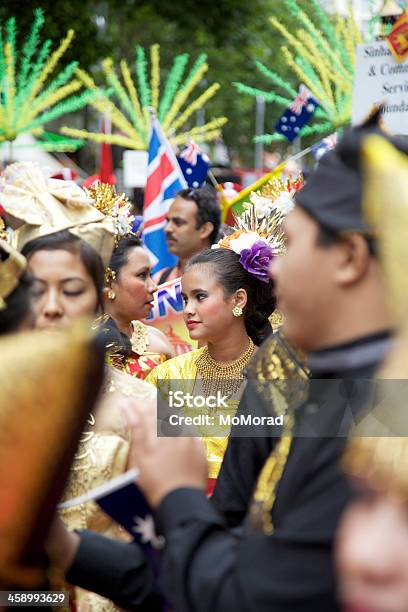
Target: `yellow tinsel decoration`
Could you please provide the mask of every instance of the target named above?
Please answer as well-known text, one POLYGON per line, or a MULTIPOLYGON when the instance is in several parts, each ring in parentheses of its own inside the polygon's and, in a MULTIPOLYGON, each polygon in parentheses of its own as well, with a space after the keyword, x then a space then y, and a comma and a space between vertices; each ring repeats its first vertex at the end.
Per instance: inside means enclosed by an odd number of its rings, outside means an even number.
POLYGON ((31 90, 26 104, 29 105, 34 97, 36 96, 42 87, 46 80, 48 76, 52 73, 59 61, 70 45, 74 36, 74 32, 71 28, 67 34, 67 35, 60 44, 58 48, 53 52, 50 58, 44 67, 35 83, 31 90))
POLYGON ((160 67, 160 58, 159 51, 160 47, 157 43, 151 46, 151 80, 152 102, 152 106, 157 112, 159 100, 160 67))
POLYGON ((101 143, 106 142, 110 144, 121 146, 127 148, 134 148, 135 140, 126 136, 122 136, 118 134, 113 134, 95 133, 84 130, 74 128, 62 127, 60 131, 64 134, 76 138, 81 138, 87 139, 100 144, 101 143))
POLYGON ((14 64, 11 47, 11 43, 6 43, 5 48, 6 69, 7 81, 6 105, 7 113, 9 120, 9 127, 11 130, 11 134, 13 131, 13 123, 14 123, 12 119, 13 115, 13 100, 15 96, 15 71, 14 64))
POLYGON ((74 80, 66 85, 51 93, 38 104, 34 106, 32 112, 29 112, 27 116, 28 120, 30 120, 35 117, 38 113, 51 106, 55 104, 80 89, 82 85, 79 80, 74 80))
POLYGON ((204 54, 200 56, 183 83, 182 77, 185 66, 185 54, 175 58, 169 79, 163 88, 160 83, 160 46, 158 44, 150 46, 150 80, 146 76, 146 60, 143 50, 139 47, 137 51, 136 68, 136 78, 132 75, 130 67, 124 58, 120 62, 120 74, 116 72, 111 58, 103 60, 103 69, 108 83, 112 89, 111 98, 95 82, 85 71, 78 69, 76 73, 78 78, 85 87, 97 93, 88 103, 99 112, 109 116, 114 127, 120 130, 121 134, 101 134, 70 128, 65 125, 61 132, 72 137, 83 138, 96 142, 104 142, 121 145, 133 149, 147 149, 151 120, 149 103, 159 118, 163 129, 173 144, 184 144, 193 138, 201 143, 221 137, 221 127, 228 121, 224 116, 212 119, 202 126, 196 126, 179 132, 197 110, 205 105, 208 100, 213 97, 220 87, 218 83, 211 84, 200 96, 188 103, 188 99, 208 69, 204 54))
POLYGON ((205 92, 189 105, 182 115, 175 120, 171 125, 172 129, 175 130, 183 125, 192 114, 194 112, 200 108, 219 90, 220 86, 218 83, 215 83, 206 90, 205 92))
MULTIPOLYGON (((141 125, 143 125, 144 119, 136 89, 131 76, 128 64, 127 64, 126 60, 121 60, 120 64, 122 75, 130 97, 132 103, 137 117, 141 125)), ((144 130, 144 135, 146 138, 146 130, 144 130)))
POLYGON ((182 88, 176 96, 170 109, 163 123, 163 129, 165 130, 169 128, 173 120, 176 116, 182 106, 188 98, 190 94, 194 88, 201 80, 203 76, 208 69, 208 64, 204 63, 197 72, 193 78, 190 82, 187 87, 182 88))

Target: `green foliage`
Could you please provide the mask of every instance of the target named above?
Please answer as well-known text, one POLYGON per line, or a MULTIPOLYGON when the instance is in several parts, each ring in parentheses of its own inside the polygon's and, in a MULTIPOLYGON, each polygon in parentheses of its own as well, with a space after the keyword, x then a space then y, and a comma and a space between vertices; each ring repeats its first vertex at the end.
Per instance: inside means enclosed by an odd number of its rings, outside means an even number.
MULTIPOLYGON (((279 50, 281 38, 269 25, 268 16, 276 11, 286 16, 281 0, 173 0, 169 2, 162 0, 55 0, 27 0, 18 3, 14 0, 3 0, 0 4, 0 20, 15 14, 18 18, 18 41, 29 35, 33 20, 33 10, 37 7, 43 8, 45 22, 42 30, 51 40, 60 40, 69 28, 75 29, 74 42, 61 60, 60 67, 68 66, 73 60, 79 60, 81 68, 92 70, 96 82, 101 82, 102 74, 101 60, 109 55, 116 66, 121 58, 126 58, 130 66, 134 65, 134 49, 137 44, 147 49, 153 42, 161 45, 161 69, 169 76, 174 56, 186 53, 195 58, 199 52, 208 53, 208 82, 219 82, 222 90, 206 104, 206 118, 227 115, 230 121, 223 129, 224 140, 235 158, 250 166, 253 162, 253 137, 255 129, 255 100, 249 96, 239 95, 231 83, 235 81, 245 82, 246 86, 269 90, 269 79, 254 69, 254 60, 258 59, 265 66, 271 67, 284 79, 296 87, 296 81, 291 78, 279 50)), ((159 113, 163 117, 170 106, 178 86, 185 77, 186 61, 180 59, 176 71, 178 82, 171 77, 168 88, 165 80, 159 113)), ((269 131, 280 113, 275 105, 268 105, 266 112, 266 130, 269 131)), ((83 123, 93 117, 92 111, 86 110, 76 120, 76 125, 86 127, 83 123)), ((42 46, 38 41, 30 61, 38 61, 42 46)), ((197 87, 203 91, 209 83, 204 82, 197 87)), ((82 154, 88 155, 88 146, 82 154)), ((0 73, 2 59, 0 55, 0 73)))

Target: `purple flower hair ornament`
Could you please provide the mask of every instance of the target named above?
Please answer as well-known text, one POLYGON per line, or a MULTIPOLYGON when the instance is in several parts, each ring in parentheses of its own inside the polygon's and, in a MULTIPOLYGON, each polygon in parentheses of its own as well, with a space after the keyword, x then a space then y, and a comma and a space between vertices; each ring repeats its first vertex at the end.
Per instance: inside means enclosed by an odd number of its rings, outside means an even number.
POLYGON ((269 268, 271 261, 278 252, 269 243, 253 231, 248 233, 243 233, 235 239, 230 240, 230 248, 235 252, 240 255, 240 263, 248 272, 263 282, 270 282, 269 268))

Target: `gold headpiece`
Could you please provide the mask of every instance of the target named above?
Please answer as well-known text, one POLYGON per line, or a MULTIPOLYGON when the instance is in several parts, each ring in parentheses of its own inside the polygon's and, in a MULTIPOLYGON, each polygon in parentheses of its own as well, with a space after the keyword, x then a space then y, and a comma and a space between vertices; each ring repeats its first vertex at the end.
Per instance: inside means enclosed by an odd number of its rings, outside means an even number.
POLYGON ((99 183, 86 189, 86 193, 91 197, 96 208, 107 217, 111 218, 113 223, 116 244, 123 236, 136 235, 131 228, 134 221, 134 217, 131 212, 132 204, 124 193, 117 193, 113 185, 106 183, 99 183))
POLYGON ((43 540, 61 494, 82 428, 89 411, 93 406, 102 375, 102 360, 96 356, 91 345, 89 324, 80 324, 66 332, 51 334, 35 331, 0 338, 0 424, 2 435, 0 450, 0 582, 3 586, 9 584, 33 589, 40 588, 47 578, 38 565, 43 540))
POLYGON ((270 245, 275 255, 284 252, 285 239, 282 224, 284 218, 294 206, 294 195, 303 185, 303 179, 300 177, 295 180, 283 180, 275 178, 269 181, 258 190, 251 193, 248 201, 244 206, 244 212, 240 215, 234 215, 235 221, 234 232, 221 240, 217 245, 224 248, 231 248, 231 241, 237 238, 242 234, 255 234, 270 245))
POLYGON ((389 306, 396 318, 398 323, 406 319, 408 314, 408 281, 406 271, 406 263, 408 259, 408 242, 406 236, 408 229, 408 156, 400 152, 381 136, 373 135, 368 137, 363 145, 363 157, 365 177, 363 193, 363 210, 367 220, 378 239, 380 261, 384 271, 385 281, 388 287, 389 306))
POLYGON ((26 243, 36 238, 54 233, 66 229, 89 243, 95 248, 107 265, 113 248, 113 231, 112 222, 108 219, 94 206, 91 198, 78 186, 74 182, 55 179, 48 179, 37 164, 28 162, 9 165, 4 173, 4 182, 1 194, 1 202, 15 231, 13 238, 16 247, 21 250, 26 243))
POLYGON ((3 240, 0 239, 0 310, 4 309, 6 306, 5 300, 14 290, 17 286, 22 273, 26 267, 26 262, 25 258, 7 243, 3 240))
POLYGON ((345 453, 344 462, 345 470, 356 478, 363 479, 371 488, 390 491, 408 500, 408 437, 401 437, 407 434, 408 414, 406 406, 406 380, 408 376, 408 286, 406 274, 406 263, 408 256, 408 243, 406 236, 408 229, 408 157, 397 150, 385 139, 376 135, 368 136, 363 146, 364 183, 363 188, 363 209, 367 221, 375 232, 389 300, 390 310, 394 315, 398 330, 394 345, 379 373, 376 385, 376 405, 356 429, 345 453))
POLYGON ((248 209, 254 206, 256 215, 259 219, 263 219, 276 212, 280 213, 284 216, 290 212, 294 206, 294 196, 303 186, 303 176, 301 175, 295 179, 281 179, 275 177, 268 181, 258 190, 250 194, 250 202, 243 206, 248 209))

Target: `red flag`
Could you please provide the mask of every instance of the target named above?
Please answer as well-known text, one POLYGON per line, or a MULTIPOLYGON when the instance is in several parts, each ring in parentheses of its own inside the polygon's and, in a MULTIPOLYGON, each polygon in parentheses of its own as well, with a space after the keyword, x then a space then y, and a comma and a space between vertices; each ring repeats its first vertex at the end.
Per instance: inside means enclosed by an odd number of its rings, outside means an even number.
MULTIPOLYGON (((102 142, 100 149, 100 165, 99 172, 100 182, 105 183, 116 184, 116 178, 113 173, 112 149, 110 143, 102 142)), ((106 134, 111 134, 111 123, 109 118, 106 114, 103 119, 102 128, 102 132, 106 134)))

